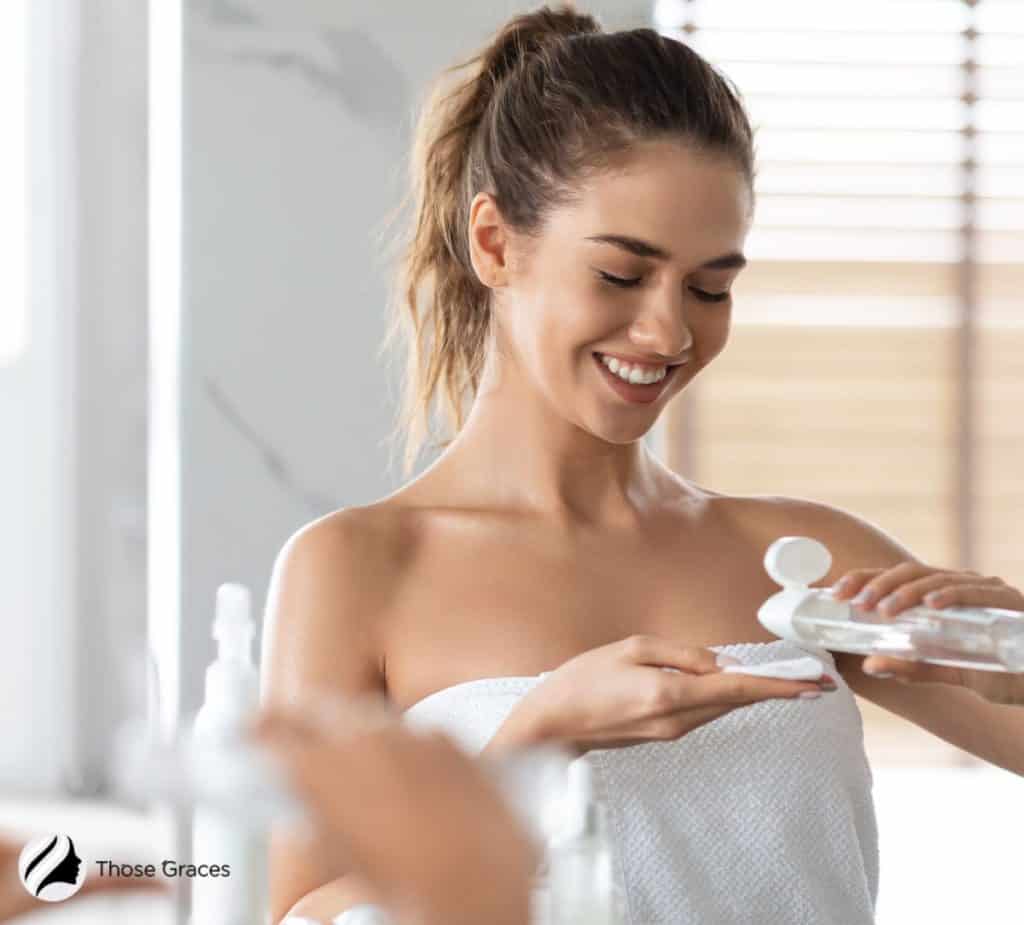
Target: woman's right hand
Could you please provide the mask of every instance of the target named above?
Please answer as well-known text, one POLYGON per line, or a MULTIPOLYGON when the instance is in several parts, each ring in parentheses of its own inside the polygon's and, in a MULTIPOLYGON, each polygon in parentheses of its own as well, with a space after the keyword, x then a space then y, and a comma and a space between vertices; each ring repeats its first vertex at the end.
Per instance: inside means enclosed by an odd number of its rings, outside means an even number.
POLYGON ((556 741, 581 754, 590 749, 625 747, 647 742, 673 740, 739 707, 772 698, 797 698, 802 692, 834 691, 836 681, 825 673, 818 681, 795 681, 722 672, 721 667, 736 660, 717 662, 715 652, 707 648, 686 646, 652 635, 635 635, 575 656, 550 673, 520 700, 510 720, 530 730, 530 740, 556 741))

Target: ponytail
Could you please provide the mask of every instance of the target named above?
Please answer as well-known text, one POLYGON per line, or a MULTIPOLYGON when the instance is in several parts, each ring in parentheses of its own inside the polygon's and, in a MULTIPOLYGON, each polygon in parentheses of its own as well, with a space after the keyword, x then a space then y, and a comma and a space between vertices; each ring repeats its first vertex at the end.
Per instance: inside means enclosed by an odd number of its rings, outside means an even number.
POLYGON ((490 290, 477 279, 469 258, 468 209, 476 192, 490 192, 508 225, 522 232, 536 231, 549 209, 567 199, 567 185, 587 166, 599 166, 604 155, 643 138, 675 134, 733 154, 751 174, 750 128, 738 99, 726 81, 689 47, 648 29, 606 34, 596 19, 566 6, 554 10, 546 6, 508 21, 487 47, 471 58, 445 70, 431 90, 417 123, 410 165, 410 193, 415 208, 397 276, 390 323, 382 349, 404 331, 408 345, 403 402, 392 438, 402 431, 406 436, 403 471, 408 475, 430 430, 430 416, 440 391, 454 436, 463 426, 465 399, 476 394, 484 364, 491 326, 490 290))

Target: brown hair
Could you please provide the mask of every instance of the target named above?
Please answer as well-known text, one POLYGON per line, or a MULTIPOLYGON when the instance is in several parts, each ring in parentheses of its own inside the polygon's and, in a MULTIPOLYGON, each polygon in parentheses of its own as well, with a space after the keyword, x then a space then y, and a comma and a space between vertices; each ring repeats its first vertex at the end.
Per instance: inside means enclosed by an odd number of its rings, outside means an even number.
POLYGON ((687 45, 648 28, 605 33, 595 18, 566 7, 543 7, 506 22, 489 45, 473 57, 444 71, 420 114, 412 152, 411 177, 414 217, 404 246, 385 348, 402 328, 409 335, 404 400, 395 432, 405 431, 404 473, 408 475, 424 442, 438 389, 443 387, 448 419, 456 434, 463 424, 465 394, 476 395, 490 329, 490 290, 477 279, 469 258, 468 208, 476 192, 489 191, 511 229, 535 237, 552 208, 573 201, 574 183, 638 141, 669 137, 732 158, 753 186, 754 158, 751 128, 738 92, 729 81, 687 45), (452 87, 444 78, 462 74, 452 87))

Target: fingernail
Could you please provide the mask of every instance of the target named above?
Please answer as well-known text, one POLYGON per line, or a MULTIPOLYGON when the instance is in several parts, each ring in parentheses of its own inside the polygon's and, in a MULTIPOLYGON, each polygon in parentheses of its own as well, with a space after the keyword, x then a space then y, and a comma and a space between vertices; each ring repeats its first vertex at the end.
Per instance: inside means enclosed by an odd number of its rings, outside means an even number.
POLYGON ((865 603, 871 598, 872 592, 867 589, 863 589, 852 599, 852 603, 865 603))
POLYGON ((803 691, 798 695, 800 699, 813 699, 821 697, 821 691, 811 690, 803 691))
POLYGON ((718 653, 716 656, 716 664, 721 667, 732 665, 738 665, 742 662, 737 658, 726 654, 718 653))
POLYGON ((830 589, 833 593, 839 593, 845 590, 849 587, 851 582, 848 578, 843 578, 836 582, 830 589))

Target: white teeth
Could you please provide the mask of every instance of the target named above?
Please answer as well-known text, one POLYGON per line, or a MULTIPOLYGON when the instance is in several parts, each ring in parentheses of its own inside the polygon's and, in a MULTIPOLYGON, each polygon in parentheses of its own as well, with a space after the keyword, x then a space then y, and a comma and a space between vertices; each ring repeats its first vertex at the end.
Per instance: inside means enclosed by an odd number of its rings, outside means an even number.
POLYGON ((667 373, 667 367, 649 368, 622 362, 616 358, 610 358, 600 354, 601 362, 613 373, 625 381, 635 384, 652 384, 662 380, 667 373))

